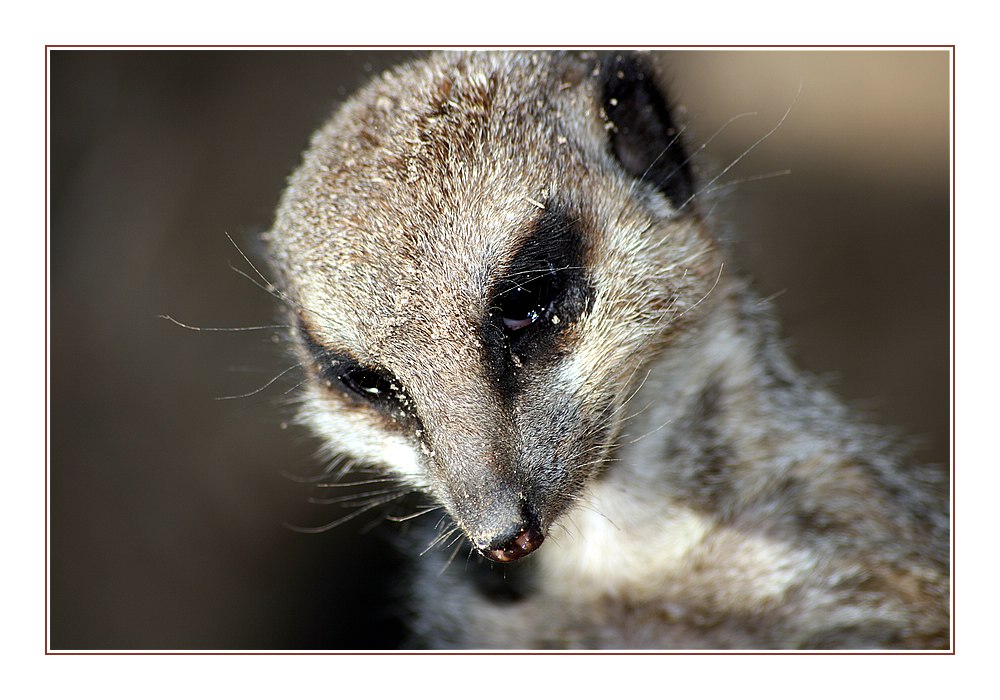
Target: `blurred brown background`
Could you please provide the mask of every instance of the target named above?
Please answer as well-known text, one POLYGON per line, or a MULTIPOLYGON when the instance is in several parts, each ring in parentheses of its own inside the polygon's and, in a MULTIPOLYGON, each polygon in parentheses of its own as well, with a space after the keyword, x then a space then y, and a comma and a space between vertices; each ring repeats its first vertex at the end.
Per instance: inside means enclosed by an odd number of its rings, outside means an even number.
MULTIPOLYGON (((386 648, 399 642, 400 628, 385 604, 399 578, 388 526, 362 533, 368 517, 317 536, 292 532, 283 523, 318 524, 344 514, 337 506, 307 506, 308 488, 281 475, 317 473, 316 444, 306 435, 282 427, 294 375, 244 399, 216 399, 255 391, 288 366, 270 332, 194 333, 156 317, 163 313, 198 326, 244 326, 272 323, 276 311, 269 297, 229 267, 249 268, 225 236, 228 232, 257 263, 256 235, 267 228, 280 191, 312 132, 336 103, 372 75, 410 54, 395 52, 257 51, 54 51, 50 52, 51 300, 50 645, 56 649, 230 649, 386 648)), ((791 111, 781 127, 715 183, 743 182, 718 192, 713 216, 738 240, 741 263, 778 307, 793 354, 803 366, 825 378, 857 409, 915 438, 917 456, 946 466, 949 458, 949 144, 949 57, 945 51, 704 52, 669 53, 663 60, 693 147, 702 143, 731 118, 747 112, 709 142, 698 158, 703 181, 710 180, 791 111)))

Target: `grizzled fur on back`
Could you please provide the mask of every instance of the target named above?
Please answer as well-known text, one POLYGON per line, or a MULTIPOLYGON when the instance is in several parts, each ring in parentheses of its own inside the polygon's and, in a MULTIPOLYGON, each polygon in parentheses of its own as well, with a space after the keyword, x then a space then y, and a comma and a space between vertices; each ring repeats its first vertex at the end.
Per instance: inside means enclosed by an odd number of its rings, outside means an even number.
POLYGON ((479 52, 436 54, 382 75, 341 107, 316 135, 282 198, 268 241, 307 376, 299 417, 322 438, 331 455, 378 468, 434 498, 447 516, 440 541, 461 532, 472 557, 443 545, 425 551, 438 515, 425 515, 430 533, 412 544, 415 571, 410 598, 415 646, 474 648, 946 648, 949 643, 948 519, 935 472, 911 463, 880 431, 853 422, 839 403, 787 362, 767 307, 725 263, 725 253, 701 213, 693 168, 652 66, 641 56, 479 52))

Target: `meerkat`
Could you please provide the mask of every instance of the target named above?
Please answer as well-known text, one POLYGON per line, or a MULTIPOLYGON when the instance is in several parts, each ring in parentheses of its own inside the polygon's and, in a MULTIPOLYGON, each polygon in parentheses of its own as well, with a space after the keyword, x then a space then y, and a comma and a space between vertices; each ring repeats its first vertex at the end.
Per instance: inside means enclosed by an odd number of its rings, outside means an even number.
POLYGON ((727 252, 703 211, 697 178, 655 68, 645 55, 470 52, 434 54, 386 72, 344 103, 317 133, 289 182, 265 241, 290 322, 293 351, 306 373, 298 416, 341 461, 375 467, 440 505, 407 535, 413 558, 409 617, 413 647, 521 649, 947 649, 950 644, 949 520, 941 473, 912 462, 881 430, 854 421, 845 407, 788 361, 770 308, 726 262, 727 252), (465 543, 448 545, 454 531, 465 543))

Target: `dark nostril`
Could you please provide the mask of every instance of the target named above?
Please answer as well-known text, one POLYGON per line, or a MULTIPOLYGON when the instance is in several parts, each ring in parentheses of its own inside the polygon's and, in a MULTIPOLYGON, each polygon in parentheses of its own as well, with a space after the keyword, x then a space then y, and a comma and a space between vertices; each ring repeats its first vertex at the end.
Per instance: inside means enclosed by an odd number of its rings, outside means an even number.
POLYGON ((544 536, 536 519, 526 511, 524 521, 514 526, 505 533, 492 541, 488 547, 482 550, 483 555, 496 562, 505 563, 511 562, 521 558, 535 551, 543 542, 544 536))

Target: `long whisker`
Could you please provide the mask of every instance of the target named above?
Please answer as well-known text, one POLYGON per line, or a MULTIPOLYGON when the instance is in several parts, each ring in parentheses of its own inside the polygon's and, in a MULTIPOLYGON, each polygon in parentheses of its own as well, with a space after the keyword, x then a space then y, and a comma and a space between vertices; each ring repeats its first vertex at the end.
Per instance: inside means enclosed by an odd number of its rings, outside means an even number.
POLYGON ((328 317, 295 301, 263 275, 228 233, 225 234, 241 256, 256 274, 259 280, 254 278, 248 273, 230 264, 230 269, 245 278, 252 284, 290 308, 297 311, 306 311, 327 322, 336 325, 335 320, 328 317))
POLYGON ((720 191, 730 189, 742 184, 790 175, 792 171, 790 168, 776 171, 744 177, 724 183, 702 190, 702 195, 710 195, 720 191))
POLYGON ((319 505, 331 505, 335 504, 356 505, 360 505, 366 503, 369 496, 379 496, 398 493, 400 487, 395 488, 387 489, 372 490, 361 493, 353 493, 323 498, 309 497, 306 502, 319 505))
POLYGON ((782 127, 801 95, 803 85, 800 80, 797 92, 791 103, 782 116, 774 126, 741 153, 724 168, 705 184, 701 189, 690 196, 676 211, 679 212, 686 208, 690 203, 710 189, 721 178, 761 144, 782 127))
POLYGON ((238 245, 229 233, 225 232, 226 237, 228 238, 230 242, 244 260, 265 284, 270 290, 276 290, 276 288, 260 271, 238 245))
MULTIPOLYGON (((686 124, 677 130, 673 137, 652 161, 639 178, 630 185, 629 192, 630 197, 633 193, 636 187, 640 183, 645 181, 648 174, 656 164, 681 138, 687 128, 686 124)), ((669 180, 680 171, 680 168, 687 164, 691 160, 689 156, 681 165, 675 167, 664 179, 669 180)))
POLYGON ((371 502, 334 521, 322 526, 314 527, 305 527, 293 525, 285 522, 285 526, 293 531, 305 534, 316 534, 326 532, 357 517, 366 512, 372 509, 403 497, 409 492, 404 491, 399 493, 379 499, 374 500, 371 502))
POLYGON ((453 535, 456 532, 461 530, 457 525, 453 525, 436 536, 435 536, 425 548, 420 552, 418 556, 422 556, 433 549, 433 548, 453 535))
POLYGON ((254 390, 243 394, 215 397, 215 400, 230 400, 246 398, 253 396, 260 393, 265 390, 281 378, 290 372, 302 366, 303 363, 297 363, 287 368, 272 378, 266 383, 254 390))
POLYGON ((167 314, 158 314, 157 318, 163 319, 169 321, 182 328, 195 331, 204 332, 233 332, 248 331, 271 330, 286 330, 292 327, 286 324, 249 326, 241 327, 210 327, 196 326, 184 323, 167 314))
MULTIPOLYGON (((394 477, 387 477, 381 478, 376 478, 364 480, 352 481, 347 481, 343 482, 339 481, 320 483, 316 484, 316 488, 339 488, 378 484, 393 483, 398 482, 394 477)), ((323 474, 322 479, 329 475, 323 474)))
POLYGON ((394 522, 403 522, 411 520, 441 509, 441 505, 435 505, 405 516, 386 516, 386 519, 394 522))
MULTIPOLYGON (((445 546, 453 549, 452 553, 439 572, 439 576, 443 574, 455 559, 458 553, 462 549, 459 543, 464 535, 460 531, 453 540, 445 546)), ((470 557, 471 555, 471 548, 470 551, 470 557)))

